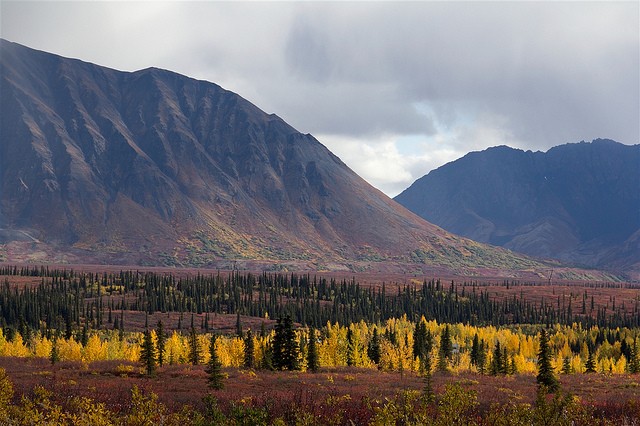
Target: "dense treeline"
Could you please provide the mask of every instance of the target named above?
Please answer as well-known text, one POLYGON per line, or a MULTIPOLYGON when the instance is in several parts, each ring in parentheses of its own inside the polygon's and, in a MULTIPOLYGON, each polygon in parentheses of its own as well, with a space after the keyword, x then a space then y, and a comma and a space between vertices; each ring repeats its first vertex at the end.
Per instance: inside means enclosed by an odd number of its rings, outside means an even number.
MULTIPOLYGON (((482 283, 471 282, 443 284, 438 280, 425 281, 420 284, 393 285, 393 291, 387 290, 387 285, 363 286, 355 280, 338 280, 304 274, 257 274, 233 272, 183 277, 150 272, 124 271, 117 273, 81 273, 64 269, 0 267, 0 274, 42 277, 40 285, 19 287, 6 280, 0 289, 0 326, 25 333, 32 330, 64 332, 67 338, 83 329, 99 329, 105 327, 113 312, 131 310, 151 313, 160 312, 241 314, 254 317, 283 317, 289 314, 296 323, 318 327, 330 322, 346 324, 362 321, 377 323, 406 314, 410 318, 424 317, 442 322, 485 325, 526 324, 570 324, 579 321, 586 327, 638 327, 640 323, 639 299, 631 311, 624 306, 597 307, 586 290, 580 296, 558 296, 556 300, 533 303, 521 294, 501 300, 492 300, 482 283)), ((116 321, 119 328, 124 328, 124 321, 116 321)), ((506 287, 520 284, 505 282, 506 287)))
MULTIPOLYGON (((296 328, 286 316, 273 330, 250 331, 236 336, 217 336, 213 333, 177 332, 165 333, 161 322, 142 333, 107 330, 90 332, 84 342, 74 337, 49 337, 38 332, 24 339, 18 332, 6 337, 0 329, 0 356, 37 357, 49 358, 52 363, 59 361, 81 361, 87 364, 96 361, 115 360, 141 362, 149 374, 155 366, 174 364, 209 364, 214 353, 221 367, 279 370, 312 370, 348 366, 422 374, 433 371, 474 372, 493 375, 531 374, 536 372, 543 326, 481 327, 462 324, 444 324, 423 319, 413 323, 404 316, 378 324, 369 324, 363 321, 346 325, 331 322, 320 328, 296 328)), ((554 374, 599 373, 640 373, 640 330, 623 328, 612 329, 595 327, 586 329, 577 323, 570 326, 557 325, 548 329, 549 362, 554 374)))

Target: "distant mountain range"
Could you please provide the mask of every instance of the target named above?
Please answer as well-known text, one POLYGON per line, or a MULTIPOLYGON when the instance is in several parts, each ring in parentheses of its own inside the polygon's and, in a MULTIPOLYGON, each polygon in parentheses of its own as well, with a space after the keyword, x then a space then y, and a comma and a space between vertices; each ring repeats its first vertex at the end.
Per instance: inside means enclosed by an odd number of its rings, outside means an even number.
POLYGON ((599 140, 562 145, 543 152, 524 151, 503 146, 472 153, 439 168, 422 177, 394 199, 425 219, 449 231, 478 241, 492 244, 537 257, 552 258, 585 266, 639 273, 640 269, 640 145, 627 146, 610 140, 599 140))
POLYGON ((347 270, 423 270, 436 267, 457 271, 476 268, 496 270, 548 270, 548 266, 526 257, 455 236, 419 218, 366 183, 311 135, 299 133, 277 116, 266 114, 243 98, 216 85, 155 68, 127 73, 49 54, 3 40, 0 44, 2 94, 0 108, 0 261, 28 261, 229 267, 238 262, 247 267, 347 270))

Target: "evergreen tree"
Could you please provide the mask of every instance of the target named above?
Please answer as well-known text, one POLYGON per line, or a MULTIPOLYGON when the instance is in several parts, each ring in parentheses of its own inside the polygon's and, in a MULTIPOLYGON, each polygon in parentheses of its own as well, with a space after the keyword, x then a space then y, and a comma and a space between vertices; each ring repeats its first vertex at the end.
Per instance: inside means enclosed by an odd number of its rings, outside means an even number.
POLYGON ((426 355, 427 335, 427 327, 425 321, 419 320, 415 327, 413 347, 413 354, 414 358, 422 359, 426 355))
POLYGON ((595 350, 588 349, 588 356, 587 360, 585 364, 586 369, 585 373, 595 373, 596 371, 596 363, 594 358, 594 354, 595 350))
POLYGON ((58 346, 57 337, 54 337, 50 354, 49 359, 52 365, 53 365, 60 361, 60 356, 58 346))
POLYGON ((427 403, 430 404, 435 401, 435 393, 433 388, 432 375, 431 369, 432 369, 431 355, 429 352, 424 354, 422 358, 420 358, 423 372, 424 390, 424 396, 427 403))
POLYGON ((188 360, 192 365, 196 365, 200 364, 202 357, 202 353, 200 345, 196 331, 192 324, 188 340, 189 347, 188 356, 188 360))
POLYGON ((494 348, 493 355, 489 368, 489 374, 494 376, 504 374, 504 367, 503 352, 499 341, 496 341, 496 344, 494 348))
POLYGON ((239 312, 237 312, 236 321, 236 333, 238 337, 242 337, 244 333, 243 332, 242 326, 241 317, 239 312))
POLYGON ((538 373, 536 378, 537 382, 540 386, 544 386, 547 390, 547 392, 556 392, 559 388, 559 384, 554 374, 551 364, 551 349, 549 345, 549 339, 546 330, 542 328, 540 335, 540 346, 538 354, 538 373))
POLYGON ((319 369, 319 359, 318 352, 316 344, 316 338, 315 329, 311 326, 309 333, 308 345, 307 354, 307 369, 312 372, 316 373, 319 369))
POLYGON ((567 374, 571 374, 572 370, 571 367, 570 360, 569 356, 565 356, 563 360, 563 364, 562 366, 561 373, 567 375, 567 374))
POLYGON ((294 370, 298 369, 298 345, 297 345, 295 332, 293 328, 293 322, 290 316, 286 315, 284 319, 278 318, 275 329, 275 333, 273 341, 273 365, 276 370, 294 370))
POLYGON ((271 342, 266 342, 263 351, 263 356, 261 362, 260 368, 264 370, 270 370, 268 371, 274 370, 273 359, 273 346, 271 342))
POLYGON ((147 328, 144 333, 144 337, 142 345, 140 354, 140 358, 146 370, 146 374, 150 376, 154 374, 156 369, 157 361, 156 349, 152 337, 151 333, 147 328))
POLYGON ((209 388, 216 390, 224 389, 224 381, 223 383, 224 376, 221 370, 222 366, 218 356, 215 348, 216 340, 216 335, 212 334, 209 348, 210 358, 207 367, 206 371, 208 375, 208 379, 207 380, 209 388))
POLYGON ((380 361, 381 354, 380 349, 380 343, 377 326, 373 330, 372 336, 369 342, 367 352, 368 356, 375 364, 379 365, 380 361))
POLYGON ((157 340, 157 355, 158 365, 162 367, 164 364, 164 356, 166 341, 167 336, 166 335, 163 324, 160 319, 157 324, 156 334, 157 340))
POLYGON ((448 371, 448 360, 452 357, 453 349, 449 326, 448 323, 443 330, 441 335, 441 339, 440 343, 438 365, 438 370, 443 371, 448 371))
POLYGON ((479 345, 477 357, 477 365, 476 365, 480 374, 486 374, 487 352, 488 346, 484 340, 481 340, 479 345))
POLYGON ((244 340, 244 361, 243 366, 246 368, 254 368, 255 360, 254 350, 255 348, 254 343, 254 339, 252 334, 251 329, 249 329, 244 340))
POLYGON ((478 367, 478 361, 480 349, 480 344, 479 337, 477 333, 475 333, 473 338, 471 351, 470 355, 470 359, 471 365, 478 367))
POLYGON ((349 326, 347 329, 347 343, 346 360, 347 366, 351 366, 355 365, 355 359, 354 354, 355 350, 353 338, 353 332, 352 330, 349 326))
POLYGON ((638 340, 634 337, 633 345, 630 350, 629 362, 628 364, 630 373, 635 374, 640 373, 640 355, 638 347, 638 340))

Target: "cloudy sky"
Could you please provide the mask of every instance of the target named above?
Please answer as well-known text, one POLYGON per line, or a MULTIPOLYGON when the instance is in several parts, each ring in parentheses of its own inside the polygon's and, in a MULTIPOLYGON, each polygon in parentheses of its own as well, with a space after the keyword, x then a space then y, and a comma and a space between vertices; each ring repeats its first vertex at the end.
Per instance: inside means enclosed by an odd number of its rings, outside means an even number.
POLYGON ((267 112, 276 113, 300 131, 315 136, 369 182, 392 197, 432 169, 472 151, 503 144, 524 149, 545 150, 555 145, 602 137, 633 145, 640 142, 640 32, 639 2, 311 2, 23 2, 1 1, 1 37, 31 47, 127 71, 155 66, 216 83, 247 98, 267 112))

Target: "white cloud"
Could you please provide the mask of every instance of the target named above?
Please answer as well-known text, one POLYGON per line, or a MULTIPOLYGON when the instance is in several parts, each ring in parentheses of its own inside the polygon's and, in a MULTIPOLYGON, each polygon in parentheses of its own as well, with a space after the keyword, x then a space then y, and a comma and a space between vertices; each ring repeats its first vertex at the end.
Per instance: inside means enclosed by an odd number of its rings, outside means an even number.
POLYGON ((629 144, 640 143, 640 31, 639 2, 174 2, 0 2, 0 28, 4 38, 36 48, 128 71, 153 66, 212 81, 247 98, 269 113, 276 113, 303 133, 312 132, 352 168, 384 192, 393 196, 427 171, 472 151, 501 144, 535 150, 569 142, 605 137, 629 144))

